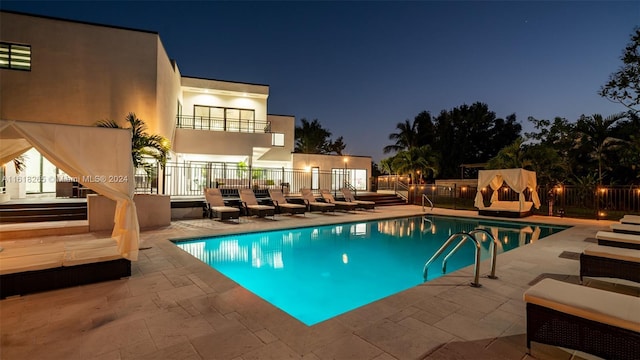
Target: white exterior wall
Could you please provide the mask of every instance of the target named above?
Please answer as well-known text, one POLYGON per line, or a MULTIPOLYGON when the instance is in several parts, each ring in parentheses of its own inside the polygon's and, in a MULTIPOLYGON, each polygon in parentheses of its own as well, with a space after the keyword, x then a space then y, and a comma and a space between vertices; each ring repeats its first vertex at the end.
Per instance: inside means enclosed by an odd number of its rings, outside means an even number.
POLYGON ((138 31, 4 12, 0 12, 0 41, 31 45, 31 71, 0 69, 0 119, 94 126, 100 120, 111 119, 122 122, 128 112, 134 112, 147 123, 152 131, 158 128, 156 100, 158 44, 160 39, 156 33, 138 31))

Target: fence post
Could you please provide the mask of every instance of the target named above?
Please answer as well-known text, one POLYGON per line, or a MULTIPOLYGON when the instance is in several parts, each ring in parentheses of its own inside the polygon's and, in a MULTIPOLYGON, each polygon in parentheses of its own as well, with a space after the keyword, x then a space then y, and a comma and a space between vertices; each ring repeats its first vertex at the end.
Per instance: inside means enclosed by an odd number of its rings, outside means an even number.
POLYGON ((453 192, 452 190, 453 202, 453 209, 456 210, 456 197, 457 187, 457 183, 454 183, 453 192))

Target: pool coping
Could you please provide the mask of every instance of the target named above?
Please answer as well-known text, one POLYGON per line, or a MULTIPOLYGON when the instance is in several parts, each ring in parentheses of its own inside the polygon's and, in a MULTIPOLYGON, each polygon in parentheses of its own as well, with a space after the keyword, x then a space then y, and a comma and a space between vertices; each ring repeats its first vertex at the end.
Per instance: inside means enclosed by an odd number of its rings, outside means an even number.
MULTIPOLYGON (((134 263, 134 273, 129 279, 31 295, 0 301, 3 358, 39 357, 102 358, 219 358, 234 359, 287 358, 320 359, 345 358, 374 359, 415 358, 462 359, 493 358, 526 359, 524 308, 522 293, 533 283, 545 276, 575 281, 579 267, 577 261, 559 257, 562 251, 579 252, 590 244, 583 240, 614 222, 561 218, 532 217, 508 221, 565 225, 570 222, 573 227, 498 256, 497 280, 481 279, 482 287, 478 289, 467 286, 472 277, 470 266, 314 325, 307 326, 243 288, 222 274, 180 249, 172 241, 188 231, 189 238, 282 228, 292 228, 291 223, 300 223, 300 227, 353 222, 424 214, 419 206, 406 205, 379 209, 375 211, 333 215, 312 214, 299 218, 282 217, 282 222, 254 218, 237 225, 201 220, 173 222, 169 228, 144 231, 140 234, 145 241, 140 260, 134 263)), ((558 348, 534 344, 535 357, 568 359, 573 353, 558 348)), ((478 218, 477 212, 435 208, 433 214, 478 218)), ((480 271, 489 269, 484 260, 480 271)), ((77 240, 83 236, 68 236, 77 240)))

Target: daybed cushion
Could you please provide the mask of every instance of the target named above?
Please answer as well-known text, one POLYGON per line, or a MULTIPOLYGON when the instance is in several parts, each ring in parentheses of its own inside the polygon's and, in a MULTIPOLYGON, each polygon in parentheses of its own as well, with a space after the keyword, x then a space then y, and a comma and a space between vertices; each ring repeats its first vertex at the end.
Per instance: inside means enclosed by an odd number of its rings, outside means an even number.
POLYGON ((640 235, 640 225, 626 224, 619 224, 615 223, 617 224, 611 224, 610 227, 614 232, 624 233, 631 234, 635 234, 640 235))
POLYGON ((62 264, 64 266, 72 266, 91 263, 106 262, 104 261, 116 260, 122 258, 121 254, 118 251, 117 246, 110 247, 107 247, 91 249, 84 249, 68 251, 64 254, 64 258, 62 264))
POLYGON ((30 271, 34 271, 59 267, 63 265, 64 252, 59 252, 20 256, 0 259, 0 275, 4 275, 30 271))
POLYGON ((603 231, 598 231, 596 235, 596 239, 601 240, 608 240, 618 242, 632 243, 636 244, 640 244, 640 235, 635 235, 619 233, 603 231))
POLYGON ((520 212, 532 210, 531 209, 534 203, 530 202, 525 202, 521 210, 519 201, 494 201, 489 207, 484 209, 495 211, 503 211, 520 212))
POLYGON ((567 283, 547 278, 534 285, 524 293, 524 301, 586 319, 633 331, 640 332, 640 298, 574 284, 567 283))
POLYGON ((89 240, 75 241, 69 241, 65 242, 65 250, 68 251, 78 250, 85 249, 93 249, 107 247, 117 246, 117 242, 111 238, 106 238, 102 239, 89 240))
POLYGON ((0 253, 0 258, 4 263, 4 259, 16 257, 20 257, 43 254, 58 253, 63 253, 65 249, 65 246, 63 242, 51 242, 47 243, 35 244, 23 246, 9 247, 5 247, 0 253))
MULTIPOLYGON (((598 245, 591 245, 583 251, 585 255, 587 255, 615 259, 624 261, 640 263, 640 250, 629 249, 625 248, 620 248, 608 246, 598 245)), ((640 305, 640 297, 639 299, 639 307, 640 305)))

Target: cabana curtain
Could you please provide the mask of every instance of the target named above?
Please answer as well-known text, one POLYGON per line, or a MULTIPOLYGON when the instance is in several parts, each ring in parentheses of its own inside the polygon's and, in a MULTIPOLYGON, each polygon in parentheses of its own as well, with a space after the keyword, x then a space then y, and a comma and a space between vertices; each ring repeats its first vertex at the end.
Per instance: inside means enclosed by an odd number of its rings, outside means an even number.
POLYGON ((524 190, 529 188, 531 192, 531 199, 536 209, 540 208, 540 202, 537 190, 536 172, 520 169, 500 169, 498 170, 480 170, 478 176, 478 187, 475 199, 475 207, 484 208, 484 204, 481 189, 490 186, 493 191, 491 202, 498 201, 498 189, 505 183, 512 189, 519 194, 519 199, 520 209, 524 206, 525 201, 524 190))
POLYGON ((79 183, 117 202, 112 237, 117 241, 119 251, 123 257, 132 260, 137 260, 139 244, 139 226, 133 197, 135 187, 133 165, 131 155, 131 134, 128 130, 81 126, 0 120, 0 163, 4 164, 19 155, 34 147, 54 165, 73 178, 77 178, 79 183))

